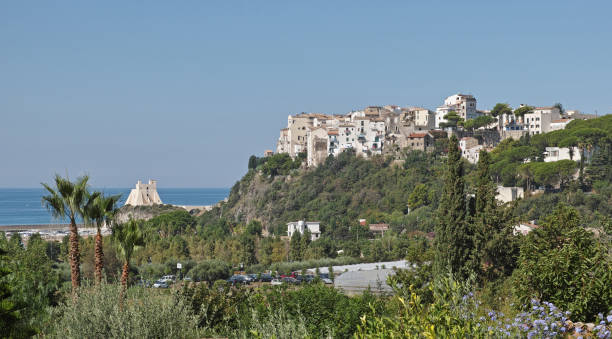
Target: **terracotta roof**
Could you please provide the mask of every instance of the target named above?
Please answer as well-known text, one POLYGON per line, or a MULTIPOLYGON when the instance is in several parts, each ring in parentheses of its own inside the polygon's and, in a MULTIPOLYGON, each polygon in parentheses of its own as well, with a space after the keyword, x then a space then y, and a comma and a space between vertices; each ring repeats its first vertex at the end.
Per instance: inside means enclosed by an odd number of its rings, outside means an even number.
POLYGON ((410 138, 423 138, 428 134, 426 133, 413 133, 408 136, 410 138))
POLYGON ((571 119, 559 119, 557 120, 553 120, 552 123, 562 123, 567 122, 573 120, 571 119))
POLYGON ((328 133, 328 135, 338 135, 338 130, 329 130, 328 133))
POLYGON ((552 106, 548 106, 550 107, 536 107, 533 109, 540 110, 548 110, 556 108, 552 106))

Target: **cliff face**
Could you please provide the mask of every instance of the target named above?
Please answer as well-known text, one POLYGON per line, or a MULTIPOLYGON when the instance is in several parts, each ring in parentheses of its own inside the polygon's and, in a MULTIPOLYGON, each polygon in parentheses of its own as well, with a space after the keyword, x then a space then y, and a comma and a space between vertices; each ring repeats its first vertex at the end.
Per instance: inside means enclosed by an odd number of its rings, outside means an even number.
POLYGON ((126 205, 120 208, 115 218, 116 222, 121 223, 127 222, 131 219, 140 220, 148 220, 158 215, 176 210, 180 210, 182 208, 176 206, 168 205, 137 206, 126 205))
MULTIPOLYGON (((258 170, 251 170, 239 181, 233 187, 227 202, 202 215, 202 224, 212 223, 220 217, 227 221, 238 224, 246 224, 252 220, 257 220, 261 222, 266 233, 285 234, 287 222, 300 220, 319 221, 324 229, 331 230, 352 225, 360 218, 370 218, 378 223, 385 220, 381 213, 403 216, 406 212, 408 197, 417 184, 426 183, 430 189, 432 196, 439 196, 441 161, 429 155, 423 154, 409 160, 411 166, 403 166, 394 163, 391 157, 376 156, 368 160, 346 152, 337 157, 326 159, 326 162, 313 169, 292 170, 289 175, 269 176, 258 170)), ((430 208, 435 208, 435 200, 430 208)))
POLYGON ((249 176, 242 179, 238 188, 235 192, 234 205, 229 200, 223 215, 235 221, 247 223, 253 220, 259 220, 263 224, 265 228, 277 220, 282 212, 279 209, 282 205, 281 201, 286 193, 282 188, 287 188, 287 183, 291 181, 291 176, 279 176, 272 178, 266 177, 260 173, 254 173, 249 176))

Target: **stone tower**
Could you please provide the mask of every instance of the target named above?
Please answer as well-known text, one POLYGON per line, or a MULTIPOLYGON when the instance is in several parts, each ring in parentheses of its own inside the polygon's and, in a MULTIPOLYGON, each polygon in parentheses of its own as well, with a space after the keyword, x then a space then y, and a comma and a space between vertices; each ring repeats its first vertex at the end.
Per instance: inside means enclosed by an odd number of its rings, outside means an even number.
POLYGON ((156 180, 149 180, 148 184, 144 184, 139 180, 136 185, 134 189, 132 189, 124 205, 141 206, 149 206, 159 204, 163 204, 156 189, 156 180))

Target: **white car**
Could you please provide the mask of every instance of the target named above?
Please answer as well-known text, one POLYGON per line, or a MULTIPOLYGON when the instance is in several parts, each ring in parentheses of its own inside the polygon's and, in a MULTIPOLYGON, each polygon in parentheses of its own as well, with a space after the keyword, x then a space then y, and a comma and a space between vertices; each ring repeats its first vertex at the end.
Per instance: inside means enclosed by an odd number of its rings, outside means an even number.
POLYGON ((167 283, 173 283, 175 278, 175 276, 173 275, 166 275, 159 279, 159 281, 167 283))
POLYGON ((278 279, 272 279, 270 284, 275 286, 282 285, 282 281, 278 279))

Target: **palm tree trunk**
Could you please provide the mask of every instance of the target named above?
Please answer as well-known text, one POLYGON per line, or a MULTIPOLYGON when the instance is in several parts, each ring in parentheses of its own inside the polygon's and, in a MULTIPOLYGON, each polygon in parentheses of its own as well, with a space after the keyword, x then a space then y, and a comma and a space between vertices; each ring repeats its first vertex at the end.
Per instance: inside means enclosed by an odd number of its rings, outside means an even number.
POLYGON ((70 253, 69 258, 70 262, 71 274, 72 290, 74 294, 80 285, 80 264, 79 241, 79 237, 75 219, 73 215, 70 219, 70 235, 69 239, 70 245, 70 253))
POLYGON ((97 228, 97 233, 95 241, 95 279, 98 284, 100 284, 102 277, 103 261, 104 257, 103 248, 103 241, 101 233, 100 224, 97 228))
POLYGON ((120 302, 122 303, 125 292, 127 288, 128 279, 129 275, 129 262, 126 260, 125 264, 124 262, 121 278, 121 282, 122 286, 120 294, 120 302))

